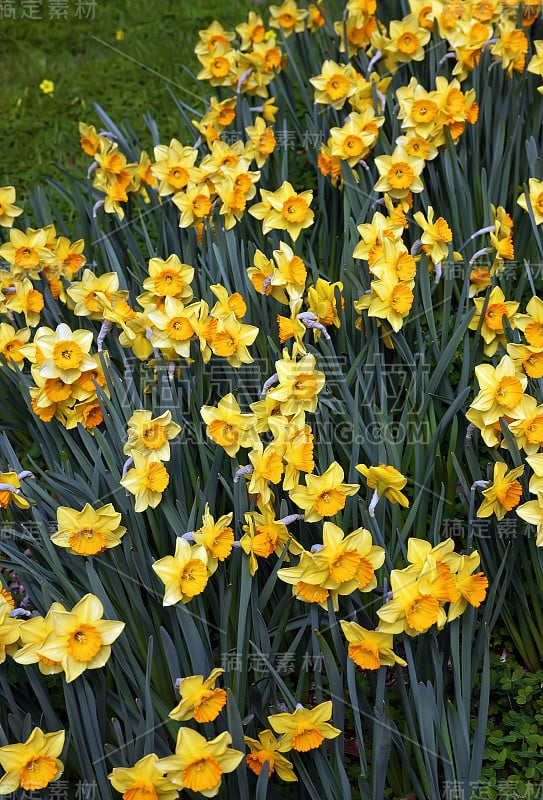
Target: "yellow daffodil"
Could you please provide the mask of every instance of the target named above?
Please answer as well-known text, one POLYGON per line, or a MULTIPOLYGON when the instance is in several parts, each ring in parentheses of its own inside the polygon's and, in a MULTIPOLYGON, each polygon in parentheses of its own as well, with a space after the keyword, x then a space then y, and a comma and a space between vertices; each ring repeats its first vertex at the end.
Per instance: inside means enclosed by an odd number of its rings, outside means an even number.
POLYGON ((65 606, 55 601, 50 607, 45 617, 39 616, 33 616, 23 622, 20 626, 19 633, 21 646, 13 655, 13 659, 20 664, 31 664, 38 663, 39 670, 43 675, 57 674, 64 670, 60 660, 56 661, 40 655, 40 649, 47 637, 54 629, 52 616, 53 612, 58 611, 66 612, 65 606))
POLYGON ((396 146, 391 156, 382 155, 375 158, 375 164, 379 172, 380 177, 374 187, 375 191, 386 192, 392 197, 402 201, 406 200, 410 192, 417 193, 422 192, 424 186, 420 176, 425 164, 423 159, 411 156, 403 146, 396 146))
POLYGON ((543 377, 543 347, 534 347, 529 345, 517 344, 511 342, 506 345, 507 353, 512 359, 515 365, 518 370, 523 369, 528 377, 536 379, 543 377))
POLYGON ((11 616, 12 607, 3 593, 0 597, 0 664, 5 662, 7 653, 11 655, 17 650, 17 643, 20 637, 20 630, 21 620, 11 616))
POLYGON ((283 353, 283 358, 275 362, 276 373, 278 378, 278 384, 267 391, 267 395, 272 399, 279 402, 282 414, 287 416, 302 410, 309 412, 315 412, 317 406, 318 396, 325 384, 325 374, 315 369, 316 363, 315 355, 309 353, 297 360, 290 358, 286 349, 283 353))
POLYGON ((0 746, 0 764, 5 771, 0 781, 0 795, 8 795, 21 788, 26 792, 32 792, 43 789, 53 782, 57 780, 64 770, 64 764, 59 758, 64 746, 65 736, 65 730, 45 734, 40 728, 34 728, 30 735, 24 743, 0 746))
POLYGON ((203 591, 208 581, 207 558, 207 552, 203 545, 192 545, 185 539, 179 536, 176 541, 175 556, 166 556, 153 563, 152 568, 164 584, 166 589, 163 601, 164 606, 174 605, 179 602, 187 603, 195 596, 203 591))
POLYGON ((67 683, 72 682, 87 669, 103 668, 111 656, 111 645, 122 632, 125 626, 125 622, 104 620, 102 603, 95 595, 87 594, 70 611, 62 610, 50 611, 54 630, 48 635, 38 651, 39 656, 62 663, 67 683))
POLYGON ((57 512, 58 529, 51 537, 51 541, 58 546, 68 548, 69 552, 79 555, 88 556, 100 554, 106 550, 118 546, 127 529, 121 525, 121 514, 116 512, 112 504, 107 504, 95 510, 87 502, 81 511, 68 507, 58 507, 57 512))
POLYGON ((196 544, 203 545, 207 553, 207 568, 210 576, 216 571, 219 561, 224 561, 231 553, 234 541, 234 534, 231 525, 233 514, 231 512, 220 517, 215 521, 209 510, 209 505, 206 504, 202 520, 202 524, 200 528, 191 535, 196 544))
POLYGON ((513 411, 509 412, 514 419, 508 422, 509 429, 515 438, 519 450, 524 450, 527 455, 534 455, 543 445, 543 405, 537 405, 536 399, 528 395, 524 395, 513 411))
POLYGON ((260 190, 262 202, 251 207, 248 212, 258 219, 262 219, 263 225, 262 229, 265 234, 274 229, 286 230, 295 242, 302 230, 312 225, 314 220, 314 213, 310 208, 314 193, 310 190, 297 193, 288 181, 284 181, 282 185, 274 192, 263 189, 260 190))
POLYGON ((219 319, 217 327, 210 340, 211 349, 215 355, 225 357, 230 365, 237 368, 243 364, 252 363, 253 359, 247 347, 253 344, 259 332, 259 327, 240 323, 233 311, 227 316, 219 319))
POLYGON ((505 296, 500 287, 495 286, 490 293, 483 318, 481 319, 485 298, 474 298, 476 311, 468 326, 472 330, 476 330, 481 325, 480 332, 485 343, 484 348, 485 354, 490 357, 494 355, 500 343, 505 347, 505 341, 503 317, 505 316, 508 323, 512 328, 516 328, 516 317, 519 303, 505 300, 505 296))
POLYGON ((189 728, 182 727, 178 730, 175 753, 159 760, 158 766, 166 772, 169 779, 178 788, 200 793, 205 797, 213 797, 217 795, 221 786, 223 774, 231 772, 237 768, 244 757, 243 753, 230 747, 232 740, 231 733, 223 732, 213 739, 208 741, 199 733, 189 728))
POLYGON ((28 229, 24 232, 11 227, 10 234, 10 240, 0 246, 0 257, 4 259, 10 264, 12 278, 19 278, 27 277, 32 278, 38 278, 40 272, 45 265, 55 260, 55 256, 47 247, 47 232, 43 229, 28 229))
MULTIPOLYGON (((337 293, 339 296, 341 309, 343 308, 344 300, 341 294, 343 290, 343 283, 339 281, 333 283, 329 282, 319 277, 313 286, 308 287, 307 294, 307 304, 309 311, 314 313, 319 324, 326 326, 333 325, 338 328, 342 325, 341 324, 336 297, 337 293)), ((317 339, 320 335, 319 329, 313 330, 317 339)))
POLYGON ((168 196, 184 189, 195 176, 194 167, 199 152, 195 147, 183 146, 177 139, 172 139, 169 145, 157 145, 154 149, 154 162, 151 167, 152 172, 159 182, 159 196, 168 196))
POLYGON ((526 309, 527 314, 521 314, 517 315, 517 327, 523 332, 527 342, 530 346, 538 348, 543 348, 543 300, 534 295, 527 304, 526 309))
POLYGON ((123 800, 176 800, 179 792, 178 787, 173 784, 171 780, 164 777, 164 771, 159 765, 159 758, 155 753, 151 753, 138 760, 133 767, 115 767, 107 777, 115 790, 123 795, 123 800))
POLYGON ((299 8, 294 0, 285 0, 281 5, 272 5, 269 7, 270 15, 269 23, 271 28, 279 28, 287 38, 294 32, 300 33, 304 30, 306 18, 308 14, 307 10, 303 8, 299 8))
POLYGON ((405 661, 394 653, 392 649, 393 643, 393 634, 380 631, 367 630, 355 622, 340 620, 342 630, 349 644, 348 651, 349 658, 362 669, 376 670, 383 666, 393 667, 396 663, 402 666, 407 666, 405 661))
POLYGON ((168 296, 174 297, 184 303, 189 303, 193 297, 191 285, 194 278, 194 267, 182 263, 176 254, 172 254, 165 260, 158 258, 149 259, 148 270, 149 277, 143 281, 143 287, 147 292, 138 297, 138 302, 144 307, 153 302, 159 306, 159 299, 168 296))
POLYGON ((492 482, 483 491, 484 500, 477 512, 477 517, 481 518, 490 517, 493 513, 498 521, 502 519, 506 513, 517 506, 522 495, 522 487, 517 478, 524 473, 524 465, 508 471, 507 465, 503 462, 494 463, 492 482))
POLYGON ((217 444, 224 448, 228 455, 232 457, 236 455, 240 447, 252 447, 258 439, 255 429, 257 418, 255 413, 242 413, 239 405, 233 394, 228 394, 218 402, 217 407, 209 406, 203 406, 200 410, 201 416, 207 426, 206 431, 208 436, 217 444))
POLYGON ((169 442, 177 436, 181 430, 180 426, 172 420, 170 410, 154 418, 151 411, 143 410, 136 410, 129 419, 127 425, 128 440, 124 446, 123 452, 130 457, 135 449, 145 456, 152 455, 162 461, 170 461, 170 446, 169 442))
POLYGON ((306 486, 299 485, 289 493, 292 502, 305 510, 305 521, 310 522, 315 522, 327 516, 333 516, 344 508, 347 497, 356 494, 359 488, 357 484, 347 484, 343 482, 345 472, 337 462, 332 462, 321 476, 317 476, 308 474, 305 476, 306 486))
POLYGON ((328 721, 332 715, 332 701, 326 701, 311 709, 307 709, 300 705, 291 713, 285 712, 269 716, 268 722, 276 733, 282 734, 277 751, 282 753, 294 750, 301 752, 306 752, 318 748, 327 739, 332 739, 340 735, 341 730, 332 726, 328 721))
POLYGON ((248 768, 257 775, 260 775, 264 764, 268 763, 268 777, 270 777, 275 773, 283 781, 290 782, 298 780, 294 772, 291 762, 277 750, 282 739, 277 740, 271 730, 267 729, 258 734, 258 740, 245 736, 244 741, 251 751, 245 757, 248 768))
POLYGON ((8 472, 4 473, 0 473, 0 508, 6 509, 12 501, 18 508, 25 509, 29 508, 29 501, 21 494, 21 484, 19 475, 15 472, 8 472))
POLYGON ((329 597, 333 607, 337 612, 339 595, 347 595, 357 590, 365 592, 371 591, 377 584, 375 572, 384 562, 385 554, 383 549, 373 545, 371 534, 366 530, 360 528, 345 536, 343 530, 330 522, 325 522, 323 528, 323 546, 314 546, 311 553, 303 551, 297 567, 283 568, 278 571, 278 577, 293 586, 293 595, 305 602, 318 603, 326 610, 329 597))
POLYGON ((326 60, 322 65, 320 74, 309 79, 310 84, 315 88, 315 102, 319 104, 328 105, 337 110, 341 109, 345 103, 358 89, 356 70, 349 64, 341 65, 332 60, 326 60))
POLYGON ((434 264, 439 264, 447 258, 448 254, 448 243, 452 241, 452 232, 447 222, 443 217, 439 217, 434 221, 434 210, 430 205, 427 210, 427 220, 422 212, 416 212, 413 216, 416 222, 419 224, 423 231, 421 238, 424 252, 429 256, 434 264))
POLYGON ((527 378, 524 374, 517 372, 515 365, 511 358, 506 354, 495 368, 488 364, 480 364, 475 367, 475 372, 480 388, 479 392, 471 404, 470 408, 482 412, 482 418, 485 425, 489 425, 497 421, 507 414, 514 416, 516 408, 521 401, 527 385, 527 378))
POLYGON ((12 186, 7 186, 5 187, 0 187, 0 226, 8 228, 12 227, 16 217, 23 213, 24 210, 14 205, 16 198, 16 189, 12 186))
POLYGON ((103 316, 103 305, 100 301, 102 297, 110 302, 115 294, 127 298, 128 292, 119 292, 119 275, 115 272, 105 273, 99 276, 95 275, 90 269, 84 269, 81 281, 73 282, 67 291, 68 296, 75 305, 74 312, 77 316, 85 316, 90 319, 101 320, 103 316))
POLYGON ((201 675, 194 675, 182 678, 179 685, 180 703, 170 712, 169 717, 177 721, 183 722, 193 719, 199 723, 204 723, 214 721, 226 703, 227 696, 225 690, 213 687, 216 681, 225 670, 218 668, 213 670, 206 679, 201 675))
MULTIPOLYGON (((436 623, 439 630, 445 625, 446 616, 437 594, 442 592, 437 587, 432 585, 439 576, 435 562, 430 556, 421 571, 417 565, 415 571, 411 567, 401 570, 392 570, 390 578, 390 582, 393 598, 380 608, 377 612, 379 619, 379 631, 392 634, 404 632, 411 636, 426 632, 436 623)), ((450 581, 450 569, 444 581, 450 581)), ((443 594, 448 594, 448 587, 444 586, 443 594)))
POLYGON ((129 492, 135 495, 135 505, 134 510, 139 513, 144 511, 149 507, 154 508, 162 501, 162 495, 169 483, 169 474, 160 460, 155 456, 146 456, 136 450, 132 455, 134 465, 121 480, 120 484, 129 492))
POLYGON ((398 503, 404 507, 408 507, 409 503, 408 498, 400 491, 407 485, 407 478, 400 473, 397 469, 389 465, 382 464, 375 467, 362 464, 356 466, 356 470, 362 474, 366 480, 368 487, 374 490, 374 495, 370 504, 369 512, 372 516, 376 505, 380 496, 384 495, 391 503, 398 503))
POLYGON ((450 604, 447 620, 449 622, 455 619, 463 613, 469 604, 476 608, 484 601, 489 583, 483 572, 478 572, 474 574, 474 570, 478 568, 480 564, 480 557, 478 551, 473 551, 471 554, 462 556, 456 572, 453 576, 459 593, 459 600, 450 604))

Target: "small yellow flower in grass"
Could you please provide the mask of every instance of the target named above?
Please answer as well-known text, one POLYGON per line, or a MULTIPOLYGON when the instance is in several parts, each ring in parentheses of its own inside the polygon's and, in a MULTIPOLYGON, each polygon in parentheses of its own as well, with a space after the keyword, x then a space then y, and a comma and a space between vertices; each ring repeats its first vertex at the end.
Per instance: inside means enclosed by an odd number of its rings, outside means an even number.
POLYGON ((408 498, 400 491, 406 486, 407 478, 395 468, 389 465, 382 464, 375 467, 372 466, 368 467, 363 464, 356 465, 356 470, 362 474, 366 480, 368 487, 374 490, 374 494, 370 503, 369 512, 371 517, 380 496, 384 495, 391 503, 398 503, 404 507, 408 507, 409 503, 408 498))
POLYGON ((149 507, 154 508, 162 501, 162 495, 169 483, 169 475, 162 463, 156 456, 146 456, 135 450, 132 455, 134 465, 119 482, 126 490, 135 495, 135 512, 144 512, 149 507))
POLYGON ((51 541, 58 546, 68 548, 71 553, 86 556, 96 555, 119 545, 126 529, 121 523, 121 514, 116 512, 112 504, 107 504, 95 510, 87 502, 81 511, 68 507, 58 507, 57 512, 58 529, 51 537, 51 541))
POLYGON ((450 604, 447 619, 448 623, 455 619, 463 613, 469 604, 476 608, 485 600, 487 590, 489 583, 483 572, 478 572, 474 574, 474 570, 478 568, 480 564, 480 557, 478 551, 474 551, 470 554, 461 556, 459 565, 454 576, 455 582, 460 596, 458 600, 450 604))
POLYGON ((379 631, 368 630, 354 622, 340 620, 341 627, 346 638, 349 643, 348 652, 349 658, 362 669, 376 670, 383 666, 393 667, 396 663, 406 667, 406 662, 392 651, 393 635, 379 631))
POLYGON ((195 543, 204 546, 208 556, 207 568, 210 576, 216 571, 219 561, 224 561, 231 553, 234 541, 234 534, 230 525, 232 521, 233 514, 231 512, 222 516, 215 521, 209 510, 209 505, 206 504, 202 520, 202 524, 200 528, 191 535, 195 543))
POLYGON ((172 420, 170 411, 165 412, 160 416, 153 418, 152 412, 147 410, 136 410, 128 421, 127 426, 128 440, 124 446, 123 452, 130 457, 135 449, 145 456, 153 455, 161 461, 170 461, 170 441, 180 433, 181 427, 172 420))
POLYGON ((159 759, 157 755, 152 753, 138 760, 133 767, 115 767, 107 777, 115 790, 122 794, 123 800, 176 800, 179 790, 170 780, 164 777, 164 770, 158 765, 159 759))
POLYGON ((310 189, 297 194, 293 187, 288 181, 284 181, 282 185, 274 192, 263 189, 260 190, 262 202, 251 207, 248 212, 253 216, 263 221, 263 233, 267 234, 272 229, 286 230, 295 242, 301 231, 314 223, 314 213, 310 208, 314 193, 310 189))
POLYGON ((16 199, 16 189, 12 186, 8 186, 4 187, 0 187, 0 226, 9 228, 13 227, 14 219, 18 216, 23 213, 23 209, 17 207, 14 203, 16 199))
POLYGON ((527 384, 527 377, 523 373, 518 372, 512 359, 506 354, 495 368, 489 364, 480 364, 475 367, 476 376, 480 387, 480 391, 471 403, 470 410, 482 412, 482 420, 485 425, 490 425, 498 421, 502 417, 507 415, 514 417, 516 408, 522 400, 527 384))
MULTIPOLYGON (((543 181, 540 181, 534 178, 530 178, 528 182, 528 190, 529 200, 533 213, 536 225, 540 225, 543 221, 543 181)), ((523 192, 519 197, 517 201, 518 205, 528 213, 528 202, 526 197, 526 193, 523 192)))
POLYGON ((13 659, 18 663, 27 665, 37 663, 40 672, 45 675, 57 674, 63 671, 62 662, 47 658, 39 654, 40 649, 47 637, 54 629, 52 617, 52 613, 56 611, 67 612, 62 603, 54 602, 50 607, 45 617, 39 616, 33 616, 21 623, 19 631, 21 647, 13 655, 13 659))
POLYGON ((54 91, 55 85, 54 87, 54 82, 48 79, 43 79, 39 85, 40 90, 45 94, 52 94, 54 91))
POLYGON ((226 703, 227 695, 225 690, 213 686, 224 670, 216 667, 204 681, 203 675, 195 675, 182 678, 179 685, 179 691, 181 699, 178 705, 170 712, 169 717, 177 721, 183 722, 193 719, 199 723, 204 723, 214 721, 226 703))
POLYGON ((179 602, 187 603, 195 596, 203 591, 208 581, 207 558, 207 552, 203 545, 192 545, 185 539, 178 536, 174 556, 166 556, 153 563, 152 568, 164 584, 166 589, 163 601, 164 606, 174 605, 179 602))
POLYGON ((125 36, 125 31, 122 29, 118 29, 115 34, 115 37, 116 41, 120 41, 124 40, 125 36))
POLYGON ((230 732, 223 732, 213 739, 208 741, 199 733, 191 729, 182 727, 178 732, 175 753, 159 760, 158 766, 166 772, 169 779, 178 788, 200 793, 205 797, 213 797, 217 795, 221 786, 223 774, 234 771, 239 765, 244 756, 243 752, 231 748, 232 738, 230 732))
POLYGON ((298 705, 293 713, 286 712, 272 715, 268 718, 268 722, 276 733, 282 734, 277 750, 281 753, 293 750, 300 752, 306 752, 318 748, 327 739, 332 739, 340 735, 341 730, 332 726, 328 721, 332 715, 332 701, 326 701, 311 709, 298 705))
POLYGON ((53 630, 39 648, 38 655, 61 663, 64 670, 67 684, 81 675, 87 669, 103 668, 111 656, 111 645, 122 632, 125 626, 125 622, 104 620, 102 603, 94 594, 86 594, 70 611, 62 610, 51 611, 53 630))
POLYGON ((359 488, 357 484, 348 484, 343 482, 345 472, 337 462, 333 462, 321 476, 306 474, 306 487, 299 485, 289 493, 292 502, 305 510, 305 522, 315 522, 325 517, 333 516, 345 507, 346 498, 357 493, 359 488))
POLYGON ((239 405, 233 394, 228 394, 219 401, 217 407, 209 406, 202 406, 200 414, 207 426, 206 433, 214 442, 224 448, 227 454, 232 457, 236 455, 240 447, 253 447, 259 439, 255 429, 257 420, 256 413, 242 413, 239 405))
POLYGON ((484 500, 477 512, 477 517, 482 518, 489 517, 494 514, 497 520, 502 520, 506 513, 517 506, 522 495, 522 487, 517 478, 524 473, 524 465, 509 471, 507 465, 503 462, 495 462, 492 481, 483 492, 484 500))
POLYGON ((245 758, 247 765, 251 771, 259 776, 265 763, 267 763, 269 768, 268 777, 271 777, 275 772, 282 781, 289 782, 298 780, 294 772, 291 762, 278 751, 281 739, 276 739, 271 730, 267 729, 258 734, 258 740, 245 736, 244 741, 249 746, 250 752, 245 758))
POLYGON ((0 747, 0 764, 5 771, 0 781, 0 795, 10 794, 21 788, 26 792, 37 791, 46 787, 60 776, 64 769, 63 762, 58 758, 63 750, 66 732, 62 730, 46 734, 39 728, 34 728, 27 740, 23 743, 7 745, 0 747))

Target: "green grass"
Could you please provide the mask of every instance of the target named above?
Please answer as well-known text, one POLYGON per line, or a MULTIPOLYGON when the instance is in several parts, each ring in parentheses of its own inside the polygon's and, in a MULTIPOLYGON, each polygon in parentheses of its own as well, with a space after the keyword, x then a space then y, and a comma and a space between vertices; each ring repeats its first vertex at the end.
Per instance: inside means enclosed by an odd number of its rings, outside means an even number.
MULTIPOLYGON (((41 3, 41 19, 0 19, 0 102, 3 132, 0 156, 0 185, 16 185, 19 200, 26 198, 45 178, 59 178, 58 165, 83 177, 88 167, 88 158, 79 150, 78 121, 99 124, 93 105, 97 102, 116 121, 129 123, 152 152, 152 139, 143 116, 148 112, 157 123, 163 141, 186 134, 169 90, 199 111, 204 109, 203 92, 182 65, 194 71, 199 67, 193 52, 199 31, 217 17, 230 29, 245 19, 250 5, 246 0, 232 0, 226 5, 218 0, 190 3, 161 0, 151 3, 140 0, 97 0, 94 19, 78 19, 75 15, 76 2, 68 4, 68 20, 50 20, 48 2, 41 3), (44 78, 54 81, 55 89, 53 95, 44 95, 38 86, 44 78), (121 29, 125 38, 117 42, 115 33, 121 29)), ((21 3, 16 2, 17 18, 21 13, 21 3)))

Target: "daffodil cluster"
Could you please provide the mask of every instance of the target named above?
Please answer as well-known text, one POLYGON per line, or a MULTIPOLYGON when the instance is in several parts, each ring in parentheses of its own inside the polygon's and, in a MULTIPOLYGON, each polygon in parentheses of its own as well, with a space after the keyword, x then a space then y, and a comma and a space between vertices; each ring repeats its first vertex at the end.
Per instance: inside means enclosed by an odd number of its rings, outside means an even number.
POLYGON ((87 174, 92 176, 92 185, 103 196, 94 204, 93 213, 95 217, 100 207, 107 213, 114 213, 122 220, 125 215, 125 209, 130 193, 141 195, 145 201, 149 202, 148 189, 156 186, 157 180, 150 168, 151 164, 148 153, 141 151, 139 162, 128 162, 127 156, 120 150, 114 136, 107 132, 97 132, 94 126, 79 122, 80 144, 83 151, 93 159, 87 174))
POLYGON ((409 564, 405 569, 392 571, 390 576, 391 598, 377 612, 379 619, 378 631, 395 635, 403 632, 412 637, 426 632, 435 624, 439 630, 462 614, 469 605, 477 607, 485 600, 488 581, 483 572, 475 572, 481 562, 477 550, 466 556, 454 552, 454 541, 448 538, 434 547, 429 542, 411 537, 408 541, 407 560, 409 564))
POLYGON ((45 616, 34 615, 23 621, 12 619, 13 624, 17 626, 17 635, 12 643, 20 642, 20 646, 12 651, 13 660, 21 664, 38 664, 41 673, 46 675, 64 673, 66 682, 69 683, 77 679, 85 670, 101 668, 107 663, 111 654, 111 646, 124 630, 125 623, 121 621, 103 619, 104 609, 99 599, 94 594, 87 594, 68 611, 60 602, 53 603, 45 616))
POLYGON ((307 285, 307 268, 303 259, 294 253, 291 247, 282 241, 278 250, 274 250, 270 259, 260 249, 255 252, 252 265, 247 268, 247 274, 255 290, 261 295, 270 296, 279 303, 289 306, 289 317, 277 313, 278 335, 280 343, 284 344, 293 339, 293 354, 305 355, 307 351, 304 338, 308 328, 312 329, 315 343, 323 335, 329 339, 327 327, 332 325, 338 329, 341 325, 340 313, 344 305, 342 281, 330 282, 320 277, 312 284, 307 285))
MULTIPOLYGON (((45 423, 57 418, 68 430, 81 424, 90 432, 103 421, 103 411, 97 396, 97 385, 107 396, 108 392, 102 363, 99 356, 90 353, 94 335, 91 331, 80 329, 73 330, 65 323, 60 323, 55 330, 45 326, 40 327, 36 330, 33 340, 21 345, 18 349, 18 354, 30 362, 30 370, 34 385, 29 388, 32 411, 45 423)), ((0 334, 4 332, 11 336, 11 332, 4 329, 0 334)))
POLYGON ((155 508, 160 502, 169 482, 169 475, 163 462, 170 460, 170 448, 169 441, 177 436, 181 429, 179 425, 172 421, 171 412, 167 411, 153 419, 152 412, 141 409, 134 412, 128 422, 128 438, 123 451, 128 456, 120 483, 126 490, 135 496, 135 512, 145 511, 148 507, 155 508))

